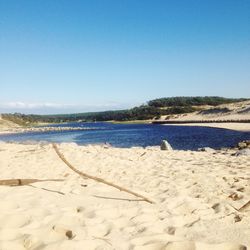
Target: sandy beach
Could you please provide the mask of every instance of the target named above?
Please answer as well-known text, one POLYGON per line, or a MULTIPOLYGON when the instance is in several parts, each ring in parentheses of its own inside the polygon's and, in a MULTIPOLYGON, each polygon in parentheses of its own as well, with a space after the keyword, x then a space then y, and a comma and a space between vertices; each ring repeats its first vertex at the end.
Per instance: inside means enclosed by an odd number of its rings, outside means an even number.
POLYGON ((20 131, 21 128, 22 127, 17 124, 10 121, 2 118, 1 113, 0 116, 0 135, 3 134, 15 133, 19 131, 20 131))
POLYGON ((249 30, 250 0, 236 1, 221 0, 199 1, 119 1, 115 0, 63 1, 44 0, 40 1, 0 1, 0 151, 0 250, 250 250, 250 79, 249 68, 250 34, 249 30))
POLYGON ((174 115, 170 117, 164 116, 160 116, 162 117, 158 121, 162 122, 166 121, 166 125, 183 126, 201 126, 227 129, 239 131, 250 131, 250 122, 245 122, 250 120, 250 101, 245 101, 243 102, 233 103, 229 104, 225 104, 219 105, 215 107, 203 107, 203 110, 190 113, 174 115), (167 124, 168 120, 172 122, 172 124, 167 124), (173 123, 176 121, 178 123, 173 123), (187 122, 192 121, 189 123, 187 122), (232 121, 234 122, 227 122, 232 121))
POLYGON ((154 250, 171 249, 222 250, 245 249, 250 247, 250 207, 247 203, 250 199, 250 156, 234 156, 232 150, 224 151, 198 152, 186 151, 162 151, 157 147, 121 149, 104 146, 78 146, 73 143, 58 145, 59 150, 74 167, 81 171, 104 179, 140 194, 153 201, 153 205, 127 193, 90 179, 83 178, 69 168, 57 155, 51 144, 41 144, 29 145, 0 143, 0 161, 1 179, 30 179, 51 180, 20 186, 0 186, 0 250, 47 249, 77 249, 98 250, 103 249, 154 250))
POLYGON ((164 125, 173 126, 198 126, 209 127, 218 128, 234 130, 239 131, 245 132, 249 132, 250 130, 250 123, 235 123, 237 122, 231 123, 226 122, 224 123, 193 123, 175 124, 166 124, 164 125))

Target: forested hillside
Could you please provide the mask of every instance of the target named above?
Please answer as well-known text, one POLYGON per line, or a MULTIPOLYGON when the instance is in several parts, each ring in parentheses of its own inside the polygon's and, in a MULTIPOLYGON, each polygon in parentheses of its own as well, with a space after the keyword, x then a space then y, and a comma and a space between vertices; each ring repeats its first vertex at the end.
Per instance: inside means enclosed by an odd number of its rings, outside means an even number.
POLYGON ((69 114, 47 115, 26 115, 18 113, 12 114, 2 114, 2 117, 6 119, 21 125, 26 125, 39 122, 59 123, 60 122, 83 121, 109 121, 111 120, 118 121, 147 120, 155 118, 158 118, 163 115, 178 114, 188 113, 193 112, 197 110, 199 106, 207 105, 214 106, 230 103, 243 101, 248 99, 237 99, 218 97, 172 97, 168 98, 162 98, 149 101, 146 105, 139 106, 131 109, 114 111, 94 112, 83 113, 69 114))
POLYGON ((156 107, 185 106, 198 106, 207 105, 214 106, 236 102, 239 102, 247 100, 247 99, 242 98, 238 99, 229 98, 217 97, 204 96, 206 97, 179 97, 161 98, 149 101, 148 104, 149 106, 156 107))

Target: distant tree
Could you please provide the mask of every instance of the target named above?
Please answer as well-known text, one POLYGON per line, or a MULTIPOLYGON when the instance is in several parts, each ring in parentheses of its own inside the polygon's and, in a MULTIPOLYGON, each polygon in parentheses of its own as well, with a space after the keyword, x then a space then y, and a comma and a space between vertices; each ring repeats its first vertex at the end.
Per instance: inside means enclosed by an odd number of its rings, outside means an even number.
POLYGON ((218 97, 207 97, 209 96, 201 97, 197 97, 179 97, 161 98, 149 101, 148 104, 135 107, 131 109, 114 111, 92 112, 72 114, 46 115, 25 115, 20 113, 8 114, 1 115, 6 119, 7 119, 21 125, 26 125, 33 124, 39 122, 59 123, 62 122, 72 122, 81 120, 84 121, 107 121, 112 120, 119 121, 142 120, 153 119, 154 117, 158 118, 163 115, 170 115, 188 113, 198 110, 193 106, 209 105, 216 106, 222 104, 243 101, 248 99, 237 99, 218 97))

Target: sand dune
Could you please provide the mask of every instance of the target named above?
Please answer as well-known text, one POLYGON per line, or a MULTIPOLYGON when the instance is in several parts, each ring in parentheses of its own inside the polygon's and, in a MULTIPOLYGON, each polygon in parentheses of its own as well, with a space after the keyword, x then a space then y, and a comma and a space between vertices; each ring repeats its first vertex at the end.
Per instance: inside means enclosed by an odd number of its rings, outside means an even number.
POLYGON ((206 108, 200 111, 197 111, 192 113, 180 115, 176 115, 176 119, 181 120, 202 120, 212 120, 210 121, 221 120, 250 120, 250 101, 245 101, 243 102, 235 103, 219 105, 215 107, 206 108))
POLYGON ((57 181, 39 182, 23 186, 0 186, 0 250, 39 249, 77 249, 98 250, 102 249, 155 250, 184 249, 197 250, 220 249, 224 250, 247 249, 242 246, 250 247, 250 205, 239 211, 240 208, 250 200, 250 158, 246 156, 232 156, 230 151, 219 152, 161 151, 158 147, 122 149, 97 146, 78 146, 74 144, 60 144, 59 149, 72 164, 80 170, 108 180, 139 193, 153 200, 154 204, 141 201, 136 197, 108 186, 89 179, 83 179, 65 165, 57 156, 51 145, 27 145, 0 143, 0 163, 1 179, 24 178, 51 179, 65 179, 61 182, 57 181))
POLYGON ((8 120, 2 118, 0 113, 0 134, 3 133, 9 133, 17 131, 20 127, 19 125, 15 123, 8 120))
POLYGON ((245 101, 243 102, 235 103, 219 105, 215 107, 208 106, 204 106, 202 110, 191 113, 176 115, 166 116, 162 116, 158 121, 174 121, 179 122, 183 121, 187 122, 188 121, 192 121, 192 123, 176 124, 169 124, 167 125, 196 126, 201 126, 221 128, 236 130, 241 131, 250 131, 250 123, 236 122, 231 123, 226 121, 240 121, 250 120, 250 101, 245 101), (220 123, 213 123, 213 121, 224 121, 226 122, 220 123), (199 123, 202 121, 211 121, 211 123, 199 123), (193 122, 197 121, 197 123, 193 122))
POLYGON ((250 130, 250 123, 240 123, 232 122, 234 123, 224 122, 226 123, 222 122, 224 123, 194 123, 176 124, 167 124, 165 125, 178 126, 195 126, 210 127, 226 129, 234 130, 238 131, 249 132, 250 130))

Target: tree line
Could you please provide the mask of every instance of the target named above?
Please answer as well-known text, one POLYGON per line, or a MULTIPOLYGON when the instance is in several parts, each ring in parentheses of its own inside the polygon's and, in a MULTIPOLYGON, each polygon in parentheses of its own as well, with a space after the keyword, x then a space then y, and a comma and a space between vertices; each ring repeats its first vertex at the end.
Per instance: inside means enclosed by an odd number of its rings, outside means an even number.
POLYGON ((149 101, 146 105, 143 105, 129 109, 125 110, 95 112, 93 112, 71 114, 51 115, 25 115, 20 113, 8 114, 2 114, 2 117, 6 119, 14 122, 21 125, 27 125, 40 122, 51 123, 71 122, 78 121, 86 122, 97 121, 112 121, 110 120, 119 121, 146 120, 156 118, 156 119, 163 115, 172 115, 176 114, 189 113, 198 110, 197 106, 208 105, 215 106, 221 104, 243 101, 248 99, 237 99, 218 97, 172 97, 168 98, 162 98, 149 101))
POLYGON ((217 106, 217 105, 230 103, 244 101, 248 99, 240 98, 237 99, 233 98, 227 98, 215 96, 207 96, 203 97, 197 96, 199 97, 177 97, 161 98, 152 100, 148 102, 148 105, 153 107, 180 106, 197 106, 206 105, 217 106))

